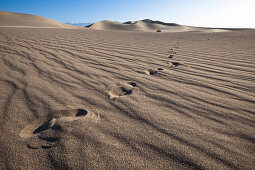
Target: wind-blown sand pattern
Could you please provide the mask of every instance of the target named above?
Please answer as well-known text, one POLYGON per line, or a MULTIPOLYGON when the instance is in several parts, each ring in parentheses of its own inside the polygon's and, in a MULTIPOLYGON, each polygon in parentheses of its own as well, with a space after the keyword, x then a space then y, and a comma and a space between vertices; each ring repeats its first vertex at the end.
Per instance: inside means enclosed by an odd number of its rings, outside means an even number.
POLYGON ((64 29, 0 28, 0 141, 0 169, 42 169, 55 168, 120 169, 254 169, 255 163, 255 30, 232 31, 217 33, 193 32, 175 33, 157 33, 85 30, 64 29))

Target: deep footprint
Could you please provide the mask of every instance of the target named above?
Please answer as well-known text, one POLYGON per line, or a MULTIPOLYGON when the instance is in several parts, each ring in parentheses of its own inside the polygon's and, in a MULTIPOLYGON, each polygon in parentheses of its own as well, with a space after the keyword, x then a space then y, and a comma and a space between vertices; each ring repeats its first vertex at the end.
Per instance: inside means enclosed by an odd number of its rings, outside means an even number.
POLYGON ((33 134, 36 134, 44 131, 52 127, 54 124, 56 120, 57 119, 51 119, 47 121, 39 127, 33 131, 33 134))
POLYGON ((136 83, 132 82, 127 82, 129 83, 120 83, 116 84, 116 87, 112 88, 109 92, 110 99, 115 99, 121 96, 124 96, 132 94, 134 87, 136 87, 136 83))
POLYGON ((164 69, 161 68, 157 68, 159 69, 151 69, 145 70, 145 73, 148 75, 154 75, 155 74, 159 72, 157 71, 161 71, 164 69))
POLYGON ((169 62, 168 65, 169 63, 170 67, 176 67, 182 65, 178 62, 169 62))
POLYGON ((88 119, 98 120, 99 118, 99 114, 96 114, 92 112, 88 112, 87 110, 83 109, 75 109, 71 110, 62 110, 51 113, 44 117, 39 118, 27 125, 20 133, 20 137, 28 141, 27 147, 33 149, 38 149, 39 147, 48 148, 55 146, 58 141, 61 140, 61 133, 63 132, 63 128, 62 126, 64 122, 72 122, 78 120, 85 120, 83 119, 90 120, 88 119))
POLYGON ((168 59, 169 58, 174 58, 174 55, 169 55, 168 59))
POLYGON ((168 51, 169 55, 168 58, 174 58, 174 57, 176 53, 172 48, 168 51))

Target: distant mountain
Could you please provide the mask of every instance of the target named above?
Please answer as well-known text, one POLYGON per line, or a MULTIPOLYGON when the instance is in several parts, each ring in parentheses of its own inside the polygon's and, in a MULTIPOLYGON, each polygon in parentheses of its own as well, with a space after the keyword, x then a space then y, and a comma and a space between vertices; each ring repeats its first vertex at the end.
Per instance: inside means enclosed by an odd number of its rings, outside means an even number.
POLYGON ((73 23, 68 22, 64 24, 67 24, 81 27, 85 27, 91 25, 93 23, 74 23, 73 23))

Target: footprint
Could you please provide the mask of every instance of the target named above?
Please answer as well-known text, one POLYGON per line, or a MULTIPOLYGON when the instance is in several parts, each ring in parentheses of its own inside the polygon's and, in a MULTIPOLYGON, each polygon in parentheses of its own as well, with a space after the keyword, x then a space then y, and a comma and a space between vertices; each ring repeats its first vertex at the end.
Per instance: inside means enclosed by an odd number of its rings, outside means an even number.
POLYGON ((87 110, 83 109, 75 109, 71 110, 62 110, 51 113, 44 117, 41 117, 37 119, 25 126, 25 128, 20 132, 19 136, 25 140, 27 140, 27 147, 33 149, 37 149, 41 147, 44 148, 48 148, 56 146, 57 144, 61 139, 61 135, 63 135, 64 129, 63 131, 66 122, 71 122, 79 120, 86 120, 90 119, 97 120, 99 119, 99 114, 95 114, 94 112, 88 112, 87 110))
POLYGON ((167 62, 167 64, 171 67, 176 67, 180 66, 185 67, 189 69, 190 69, 190 66, 186 64, 177 62, 167 62))
POLYGON ((169 62, 167 63, 171 66, 169 67, 176 67, 182 65, 178 62, 169 62))
POLYGON ((132 82, 127 82, 129 83, 117 83, 115 88, 114 86, 109 92, 110 99, 115 99, 121 96, 124 96, 132 94, 134 87, 136 87, 136 83, 132 82))
POLYGON ((24 139, 27 141, 27 147, 31 149, 33 149, 46 148, 44 149, 51 148, 57 146, 59 142, 61 139, 61 133, 59 129, 54 129, 52 128, 56 125, 51 126, 53 127, 47 129, 43 129, 43 131, 38 132, 34 133, 37 134, 24 139))
POLYGON ((158 69, 151 69, 145 70, 145 73, 148 75, 153 75, 157 73, 159 72, 157 71, 161 71, 164 69, 160 68, 156 68, 158 69))
POLYGON ((168 58, 174 58, 174 56, 176 53, 172 48, 168 51, 169 55, 168 58))
POLYGON ((174 58, 174 55, 169 55, 168 59, 169 58, 174 58))
POLYGON ((31 137, 27 139, 27 147, 31 149, 45 148, 49 148, 57 146, 59 141, 61 140, 61 133, 56 130, 50 129, 47 130, 41 133, 36 136, 31 137))

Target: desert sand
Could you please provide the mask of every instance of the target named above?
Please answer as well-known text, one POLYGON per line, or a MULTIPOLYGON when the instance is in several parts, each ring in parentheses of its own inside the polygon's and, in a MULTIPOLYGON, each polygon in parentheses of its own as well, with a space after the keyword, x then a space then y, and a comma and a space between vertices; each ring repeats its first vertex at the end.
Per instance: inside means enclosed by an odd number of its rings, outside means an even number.
POLYGON ((19 13, 10 12, 4 11, 0 11, 0 27, 17 27, 36 28, 55 28, 76 29, 80 29, 82 28, 66 24, 59 22, 43 17, 29 14, 19 13))
POLYGON ((219 32, 203 31, 169 32, 124 31, 108 30, 103 27, 99 30, 89 28, 79 29, 65 29, 62 24, 50 23, 40 24, 31 21, 30 24, 11 22, 0 19, 0 38, 0 169, 52 169, 56 168, 75 169, 254 169, 255 163, 255 30, 250 30, 219 32), (58 24, 61 28, 39 28, 37 27, 56 27, 58 24), (37 28, 19 27, 13 26, 32 26, 37 28))
POLYGON ((87 27, 91 29, 98 30, 109 30, 128 31, 135 31, 150 32, 154 32, 158 30, 166 32, 186 32, 190 31, 195 32, 225 32, 229 30, 227 29, 205 28, 200 27, 196 27, 181 25, 174 23, 166 23, 159 21, 155 21, 148 19, 143 19, 145 20, 134 21, 130 21, 122 23, 116 21, 106 20, 100 21, 95 23, 88 26, 87 27))

